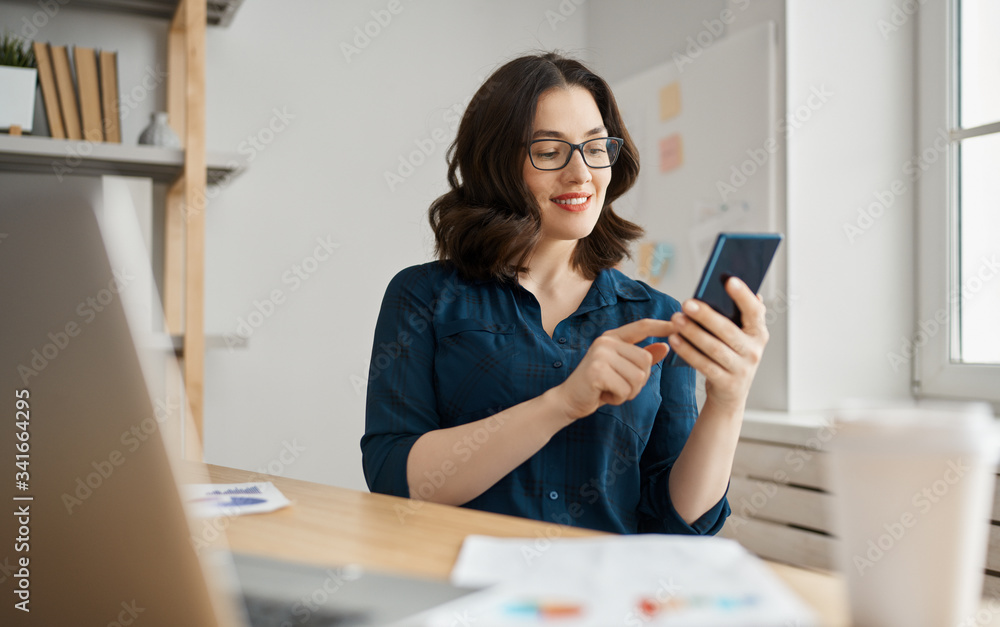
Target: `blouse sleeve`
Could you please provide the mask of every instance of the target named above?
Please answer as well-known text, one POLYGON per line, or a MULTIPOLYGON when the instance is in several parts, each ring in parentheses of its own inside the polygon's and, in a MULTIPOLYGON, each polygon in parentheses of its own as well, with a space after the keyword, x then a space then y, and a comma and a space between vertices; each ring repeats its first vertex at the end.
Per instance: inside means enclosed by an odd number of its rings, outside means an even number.
POLYGON ((640 459, 640 475, 641 487, 638 532, 643 533, 664 533, 698 535, 714 535, 721 529, 730 512, 730 508, 725 495, 699 519, 689 524, 678 514, 674 507, 669 494, 669 476, 673 465, 687 440, 698 414, 695 393, 696 371, 688 365, 672 366, 663 365, 660 381, 662 400, 646 447, 640 459))
POLYGON ((435 344, 432 322, 435 300, 430 271, 425 267, 417 266, 402 271, 393 278, 386 290, 376 325, 367 386, 365 433, 361 440, 364 474, 369 490, 408 498, 407 461, 410 450, 417 439, 426 432, 440 428, 433 382, 433 368, 435 344))

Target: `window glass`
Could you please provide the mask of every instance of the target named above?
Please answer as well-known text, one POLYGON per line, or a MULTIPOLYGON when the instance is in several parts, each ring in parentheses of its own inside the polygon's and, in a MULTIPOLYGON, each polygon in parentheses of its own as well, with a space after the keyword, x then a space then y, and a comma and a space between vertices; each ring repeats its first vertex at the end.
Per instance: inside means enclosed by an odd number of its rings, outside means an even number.
POLYGON ((1000 0, 962 0, 960 7, 960 28, 959 73, 961 89, 960 100, 960 123, 962 128, 971 128, 1000 121, 1000 0))
POLYGON ((960 261, 961 361, 968 363, 1000 363, 1000 170, 1000 132, 962 140, 960 148, 960 261))

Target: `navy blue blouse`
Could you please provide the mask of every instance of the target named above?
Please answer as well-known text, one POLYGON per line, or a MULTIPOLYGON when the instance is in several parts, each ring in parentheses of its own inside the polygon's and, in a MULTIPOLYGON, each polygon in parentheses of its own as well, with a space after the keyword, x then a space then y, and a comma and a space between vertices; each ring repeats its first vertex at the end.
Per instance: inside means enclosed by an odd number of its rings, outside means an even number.
MULTIPOLYGON (((388 285, 377 322, 368 380, 365 434, 361 441, 365 477, 371 491, 409 498, 406 465, 412 444, 425 432, 481 420, 534 397, 563 382, 581 361, 592 341, 605 331, 642 318, 667 319, 680 308, 676 300, 615 270, 601 271, 577 310, 557 325, 551 338, 543 329, 539 304, 532 293, 517 285, 462 280, 450 264, 433 262, 401 270, 388 285)), ((656 364, 646 385, 636 398, 619 406, 607 405, 561 430, 538 452, 466 505, 470 508, 620 533, 652 532, 698 534, 716 534, 731 511, 725 497, 690 526, 674 510, 668 488, 668 475, 696 420, 695 371, 687 366, 665 366, 656 364)), ((453 448, 460 461, 470 458, 501 424, 493 419, 453 448)), ((455 468, 445 463, 440 471, 431 472, 414 490, 427 499, 455 468)))

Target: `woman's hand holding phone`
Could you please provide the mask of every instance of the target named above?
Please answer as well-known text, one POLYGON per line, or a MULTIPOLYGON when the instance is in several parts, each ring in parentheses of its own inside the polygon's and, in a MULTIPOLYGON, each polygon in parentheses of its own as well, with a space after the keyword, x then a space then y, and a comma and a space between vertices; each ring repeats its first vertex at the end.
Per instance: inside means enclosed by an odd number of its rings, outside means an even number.
POLYGON ((769 338, 769 334, 765 321, 766 308, 761 299, 736 277, 731 277, 725 284, 726 291, 736 304, 742 315, 742 328, 700 301, 691 298, 683 303, 682 312, 675 313, 671 319, 675 329, 668 338, 671 349, 688 364, 705 376, 707 399, 723 407, 742 409, 769 338))
POLYGON ((648 380, 652 366, 667 356, 668 348, 663 342, 641 347, 635 345, 649 337, 668 337, 671 350, 705 376, 707 397, 718 407, 742 410, 769 336, 765 321, 766 308, 761 300, 739 278, 731 277, 724 287, 741 312, 743 327, 739 328, 731 320, 695 298, 685 301, 682 312, 675 313, 669 321, 642 319, 606 332, 594 341, 581 362, 565 382, 549 391, 560 396, 560 404, 570 421, 589 415, 605 404, 619 405, 636 397, 648 380))

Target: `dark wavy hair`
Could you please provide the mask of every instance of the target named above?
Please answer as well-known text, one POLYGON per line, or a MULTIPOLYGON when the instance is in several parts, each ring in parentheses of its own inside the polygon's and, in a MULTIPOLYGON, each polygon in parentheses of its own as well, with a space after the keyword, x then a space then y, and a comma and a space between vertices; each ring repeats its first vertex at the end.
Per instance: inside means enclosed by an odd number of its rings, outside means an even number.
POLYGON ((551 88, 577 86, 587 89, 594 98, 610 136, 623 137, 624 144, 613 170, 601 214, 591 234, 577 242, 572 259, 573 265, 591 280, 629 255, 628 244, 642 235, 643 228, 616 215, 611 204, 633 186, 639 171, 639 157, 624 124, 610 86, 580 62, 554 53, 519 57, 496 70, 478 90, 465 110, 456 138, 447 151, 449 191, 430 204, 429 219, 436 238, 435 252, 440 260, 452 263, 464 278, 515 281, 518 273, 526 270, 526 262, 538 240, 541 228, 541 211, 522 176, 539 96, 551 88))

